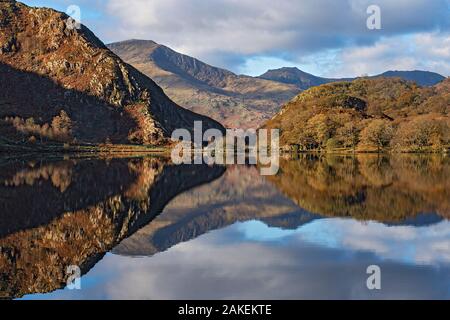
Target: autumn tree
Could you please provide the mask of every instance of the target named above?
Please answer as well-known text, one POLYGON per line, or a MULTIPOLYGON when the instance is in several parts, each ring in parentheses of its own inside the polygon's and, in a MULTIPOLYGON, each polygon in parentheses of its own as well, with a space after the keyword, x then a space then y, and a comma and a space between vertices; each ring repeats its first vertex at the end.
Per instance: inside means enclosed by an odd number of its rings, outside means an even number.
POLYGON ((337 129, 337 140, 345 147, 355 149, 359 141, 359 137, 360 131, 358 127, 356 122, 352 121, 349 121, 342 126, 337 129))
POLYGON ((309 119, 305 131, 309 137, 313 138, 315 144, 322 148, 326 146, 328 139, 332 138, 335 130, 335 124, 330 118, 330 117, 324 114, 319 114, 309 119))
POLYGON ((360 140, 362 145, 376 147, 379 152, 390 144, 392 138, 394 133, 394 129, 390 122, 386 120, 377 119, 370 122, 367 127, 362 130, 360 136, 360 140))
POLYGON ((67 113, 63 110, 62 109, 59 115, 54 117, 52 121, 51 127, 55 138, 57 138, 63 141, 67 141, 71 139, 72 133, 72 122, 70 118, 67 113))
POLYGON ((404 150, 420 150, 427 147, 431 147, 437 149, 448 143, 449 137, 449 129, 447 121, 438 118, 434 115, 430 114, 416 117, 410 121, 405 122, 401 124, 393 140, 393 145, 404 150))

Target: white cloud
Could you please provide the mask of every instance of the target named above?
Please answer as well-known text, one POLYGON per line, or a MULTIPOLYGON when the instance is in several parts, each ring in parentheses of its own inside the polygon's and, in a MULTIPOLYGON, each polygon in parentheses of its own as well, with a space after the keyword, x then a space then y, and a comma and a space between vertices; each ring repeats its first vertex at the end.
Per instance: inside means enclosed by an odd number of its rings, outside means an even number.
MULTIPOLYGON (((104 42, 108 42, 137 38, 154 40, 186 54, 194 56, 211 64, 257 75, 261 70, 272 68, 271 61, 286 61, 287 65, 296 65, 318 75, 351 76, 384 72, 388 69, 428 69, 449 75, 449 64, 450 0, 340 0, 210 0, 70 0, 71 4, 80 5, 85 22, 104 42), (366 29, 367 7, 373 3, 381 7, 382 30, 370 30, 366 29)), ((36 5, 43 4, 64 9, 69 0, 24 0, 27 4, 36 5)))
POLYGON ((108 37, 124 39, 133 37, 151 39, 212 63, 244 63, 242 57, 286 55, 296 62, 306 55, 326 50, 344 48, 350 45, 369 45, 380 39, 380 37, 420 31, 444 30, 448 28, 448 0, 436 0, 432 2, 426 0, 376 1, 382 10, 383 30, 374 32, 366 28, 367 8, 374 1, 364 0, 347 0, 343 1, 327 0, 279 0, 217 0, 213 1, 195 0, 132 0, 128 1, 116 0, 107 0, 106 11, 117 20, 108 37), (224 54, 238 57, 223 59, 224 54))
POLYGON ((330 72, 330 76, 350 76, 368 74, 372 75, 380 73, 387 70, 425 70, 437 72, 445 76, 450 76, 450 33, 442 33, 433 32, 429 33, 422 33, 406 36, 400 36, 384 38, 371 45, 367 46, 343 48, 337 58, 338 62, 334 70, 330 72))
POLYGON ((448 220, 437 224, 425 227, 419 227, 401 226, 389 227, 380 223, 370 222, 364 225, 356 221, 335 219, 324 222, 320 222, 322 227, 325 226, 321 232, 328 232, 331 230, 342 230, 335 239, 336 247, 349 249, 356 251, 368 251, 376 253, 382 259, 421 265, 420 264, 437 266, 442 265, 450 265, 450 224, 448 220))

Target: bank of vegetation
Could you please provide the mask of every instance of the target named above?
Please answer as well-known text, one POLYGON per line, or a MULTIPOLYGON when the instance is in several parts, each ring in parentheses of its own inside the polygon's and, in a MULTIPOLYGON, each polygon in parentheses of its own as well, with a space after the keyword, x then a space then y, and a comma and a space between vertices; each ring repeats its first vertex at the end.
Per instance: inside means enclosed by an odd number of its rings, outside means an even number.
POLYGON ((328 84, 312 88, 302 93, 284 107, 281 112, 266 124, 266 128, 279 128, 281 132, 281 144, 285 150, 296 151, 341 151, 374 152, 388 151, 393 152, 447 152, 450 144, 450 80, 448 79, 434 87, 423 88, 405 80, 384 78, 374 79, 361 78, 354 81, 328 84))

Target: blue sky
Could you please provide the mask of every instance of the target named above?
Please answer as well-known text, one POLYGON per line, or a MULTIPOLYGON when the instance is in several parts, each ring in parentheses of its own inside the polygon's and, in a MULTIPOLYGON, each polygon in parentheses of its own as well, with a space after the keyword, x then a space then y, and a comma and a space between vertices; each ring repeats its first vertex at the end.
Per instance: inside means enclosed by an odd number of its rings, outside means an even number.
POLYGON ((450 77, 450 0, 276 0, 127 0, 23 0, 28 5, 50 7, 64 12, 69 5, 78 5, 81 9, 81 20, 106 43, 134 38, 153 40, 181 52, 198 58, 210 64, 226 68, 238 73, 258 75, 268 70, 285 66, 296 66, 303 70, 320 76, 345 77, 379 73, 389 70, 409 70, 418 69, 438 72, 450 77), (381 30, 369 30, 366 25, 368 16, 367 9, 372 4, 379 6, 381 15, 381 30))

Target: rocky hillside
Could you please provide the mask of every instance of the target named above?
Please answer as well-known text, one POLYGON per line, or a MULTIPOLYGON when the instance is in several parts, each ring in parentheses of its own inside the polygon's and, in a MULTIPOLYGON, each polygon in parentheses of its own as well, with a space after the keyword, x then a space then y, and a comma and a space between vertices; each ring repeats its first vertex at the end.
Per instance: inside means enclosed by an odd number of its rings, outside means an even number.
POLYGON ((195 120, 202 120, 205 128, 223 128, 220 124, 204 116, 199 115, 178 106, 165 95, 162 89, 149 78, 131 66, 125 63, 105 46, 93 33, 83 26, 79 29, 72 29, 67 22, 68 16, 55 10, 32 8, 17 2, 0 0, 0 81, 2 85, 0 97, 0 134, 4 139, 13 140, 84 142, 99 143, 109 141, 116 143, 159 144, 166 142, 172 131, 178 128, 192 129, 195 120))
POLYGON ((362 78, 349 82, 340 82, 314 87, 302 93, 282 108, 281 112, 267 123, 268 128, 281 128, 281 144, 305 150, 330 150, 342 148, 372 151, 387 149, 402 151, 442 151, 450 145, 450 95, 448 89, 448 79, 434 87, 420 87, 413 83, 396 78, 380 78, 370 79, 362 78))
POLYGON ((228 127, 258 127, 276 113, 282 105, 298 94, 300 90, 296 86, 288 84, 246 76, 237 75, 229 71, 211 66, 191 57, 178 53, 167 47, 151 41, 137 40, 130 40, 108 45, 108 47, 125 61, 155 80, 164 90, 168 96, 180 105, 195 112, 207 115, 219 121, 228 127))
MULTIPOLYGON (((357 78, 352 78, 338 79, 318 77, 302 71, 295 67, 290 68, 286 67, 284 68, 270 70, 260 76, 260 78, 288 84, 296 85, 300 90, 306 90, 312 87, 332 82, 347 81, 352 81, 357 78)), ((425 71, 389 71, 368 78, 378 78, 382 77, 389 78, 399 78, 415 82, 421 86, 432 86, 437 84, 446 78, 441 75, 436 73, 425 71)))
MULTIPOLYGON (((108 47, 125 61, 150 77, 163 88, 167 95, 180 105, 198 113, 207 115, 229 127, 239 127, 243 128, 258 127, 278 112, 281 106, 291 99, 301 91, 312 87, 334 82, 351 81, 356 78, 336 79, 318 77, 295 68, 285 68, 270 70, 259 77, 252 77, 235 74, 227 70, 211 66, 201 61, 186 55, 181 54, 165 46, 152 41, 140 40, 129 40, 121 42, 109 44, 108 47)), ((446 78, 438 74, 424 71, 389 71, 372 78, 386 77, 391 78, 395 77, 417 82, 421 86, 432 86, 446 78)))

